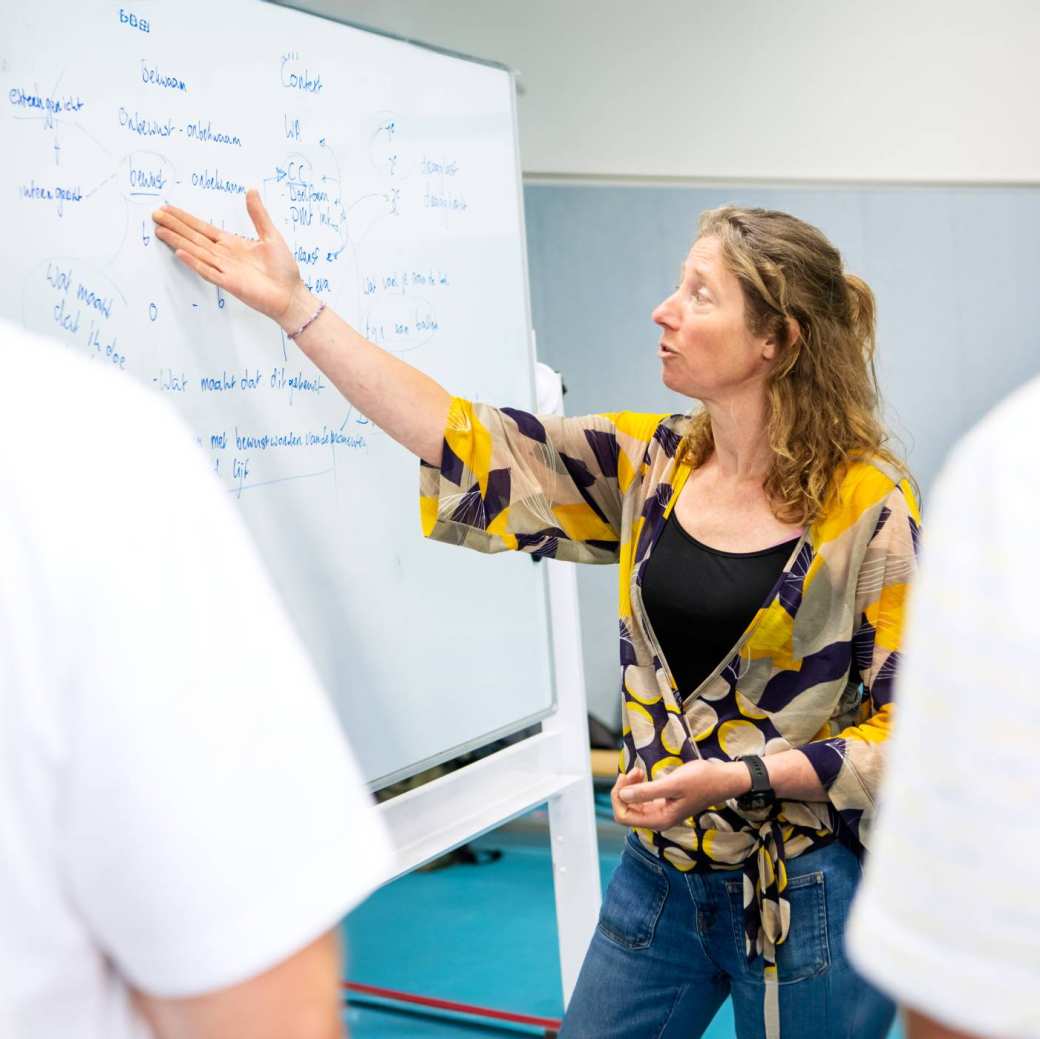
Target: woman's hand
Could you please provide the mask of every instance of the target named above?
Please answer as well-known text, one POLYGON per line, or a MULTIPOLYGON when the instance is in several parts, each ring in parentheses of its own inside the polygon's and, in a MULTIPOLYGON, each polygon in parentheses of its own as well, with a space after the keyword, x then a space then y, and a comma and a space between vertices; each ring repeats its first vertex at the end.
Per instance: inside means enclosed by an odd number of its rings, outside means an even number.
POLYGON ((254 309, 280 323, 285 321, 297 297, 307 294, 298 266, 283 236, 277 231, 256 190, 251 188, 246 194, 246 206, 259 240, 251 240, 222 230, 176 207, 164 206, 153 213, 157 238, 173 249, 177 258, 207 281, 222 288, 254 309))
POLYGON ((647 782, 644 773, 638 768, 627 774, 620 774, 611 793, 615 820, 624 826, 666 830, 706 809, 745 793, 750 787, 750 775, 746 766, 739 762, 724 762, 708 759, 686 763, 659 780, 647 782))

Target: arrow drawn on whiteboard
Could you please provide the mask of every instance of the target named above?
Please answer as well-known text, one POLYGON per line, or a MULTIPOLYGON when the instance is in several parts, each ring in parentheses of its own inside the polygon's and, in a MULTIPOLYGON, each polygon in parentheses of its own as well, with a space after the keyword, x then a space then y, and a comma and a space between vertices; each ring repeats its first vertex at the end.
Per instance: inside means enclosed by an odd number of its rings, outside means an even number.
POLYGON ((77 121, 71 124, 73 127, 81 132, 88 138, 102 151, 109 157, 113 159, 113 153, 109 148, 85 127, 77 121))
POLYGON ((117 177, 117 173, 113 173, 102 181, 92 189, 84 194, 83 198, 89 198, 99 190, 106 184, 117 177))
POLYGON ((333 150, 326 142, 326 138, 322 137, 319 142, 321 147, 329 151, 336 169, 337 182, 341 182, 342 178, 342 173, 338 158, 333 150))

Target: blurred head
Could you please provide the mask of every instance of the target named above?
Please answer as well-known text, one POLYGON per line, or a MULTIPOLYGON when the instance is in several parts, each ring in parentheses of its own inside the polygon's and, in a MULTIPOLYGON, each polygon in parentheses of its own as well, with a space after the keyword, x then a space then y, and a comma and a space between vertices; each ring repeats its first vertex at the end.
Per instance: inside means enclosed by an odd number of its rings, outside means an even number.
MULTIPOLYGON (((664 381, 672 389, 711 404, 758 384, 766 400, 768 436, 774 463, 764 485, 778 517, 787 522, 809 524, 824 507, 842 468, 851 456, 880 456, 902 469, 902 463, 885 448, 886 434, 879 421, 879 395, 873 361, 875 346, 875 301, 865 281, 844 272, 840 254, 818 229, 790 215, 774 211, 726 206, 702 213, 698 236, 683 266, 682 281, 676 292, 655 309, 653 316, 662 329, 661 349, 664 381)), ((710 414, 699 411, 683 447, 693 464, 702 464, 713 451, 710 414)))

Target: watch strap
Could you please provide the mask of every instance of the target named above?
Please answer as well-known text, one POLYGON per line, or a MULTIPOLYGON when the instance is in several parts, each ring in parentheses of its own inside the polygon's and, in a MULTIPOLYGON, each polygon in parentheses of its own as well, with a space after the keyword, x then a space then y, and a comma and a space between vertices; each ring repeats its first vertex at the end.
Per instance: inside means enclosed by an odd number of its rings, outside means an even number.
POLYGON ((772 790, 768 772, 762 758, 756 755, 747 755, 739 758, 748 768, 751 778, 751 787, 749 793, 762 793, 772 790))
POLYGON ((751 789, 737 799, 738 807, 745 810, 755 810, 765 808, 772 804, 776 798, 775 792, 772 787, 767 768, 761 757, 756 755, 746 755, 738 759, 745 764, 749 771, 751 779, 751 789))

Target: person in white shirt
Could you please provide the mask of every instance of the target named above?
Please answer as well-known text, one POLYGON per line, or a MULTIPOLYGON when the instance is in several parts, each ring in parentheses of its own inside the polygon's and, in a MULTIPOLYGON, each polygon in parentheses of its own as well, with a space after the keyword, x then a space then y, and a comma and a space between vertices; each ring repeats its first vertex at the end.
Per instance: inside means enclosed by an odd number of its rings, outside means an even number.
POLYGON ((971 1036, 1028 1039, 1040 1038, 1040 907, 1035 891, 1040 845, 1040 702, 1035 662, 1039 641, 1036 617, 1040 587, 1040 485, 1036 478, 1036 446, 1040 428, 1040 380, 1033 381, 996 408, 954 450, 933 493, 897 697, 899 708, 872 850, 847 939, 857 968, 907 1007, 908 1039, 954 1039, 971 1036))
POLYGON ((335 717, 235 510, 181 423, 156 395, 11 325, 0 323, 0 843, 0 1034, 6 1039, 268 1039, 317 1039, 341 1034, 341 962, 335 928, 343 915, 388 874, 389 845, 335 717))

